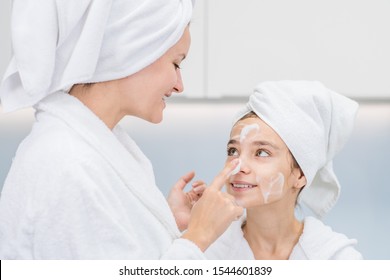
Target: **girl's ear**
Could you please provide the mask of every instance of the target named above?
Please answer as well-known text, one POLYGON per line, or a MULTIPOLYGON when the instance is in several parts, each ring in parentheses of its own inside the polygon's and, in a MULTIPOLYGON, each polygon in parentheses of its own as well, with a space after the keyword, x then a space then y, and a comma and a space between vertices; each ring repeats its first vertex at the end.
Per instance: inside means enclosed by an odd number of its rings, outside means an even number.
POLYGON ((306 177, 305 176, 301 169, 299 167, 299 177, 297 179, 295 186, 298 189, 300 189, 304 187, 307 183, 306 177))

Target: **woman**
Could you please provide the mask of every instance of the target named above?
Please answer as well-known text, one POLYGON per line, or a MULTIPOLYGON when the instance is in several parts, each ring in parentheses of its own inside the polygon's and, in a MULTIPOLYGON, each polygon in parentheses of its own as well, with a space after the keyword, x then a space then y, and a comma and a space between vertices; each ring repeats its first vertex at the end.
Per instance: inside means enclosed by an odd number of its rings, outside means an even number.
POLYGON ((232 259, 361 259, 362 255, 353 248, 356 242, 324 225, 319 219, 333 207, 339 195, 340 186, 332 167, 332 160, 347 140, 351 132, 358 105, 353 101, 326 88, 320 82, 298 81, 263 82, 257 86, 245 108, 238 115, 233 126, 227 148, 227 162, 238 158, 240 162, 238 170, 226 181, 227 192, 233 195, 238 203, 246 209, 246 216, 232 225, 205 253, 211 258, 232 259), (301 221, 295 215, 297 200, 306 204, 318 218, 308 216, 301 221))
POLYGON ((90 0, 54 1, 17 0, 13 2, 12 29, 14 56, 3 81, 0 91, 3 109, 9 111, 32 105, 36 110, 36 120, 31 132, 19 147, 2 191, 0 203, 0 259, 204 259, 204 251, 242 212, 242 207, 235 205, 233 197, 220 191, 224 181, 237 163, 228 164, 206 191, 201 184, 187 195, 182 190, 194 176, 193 172, 183 176, 174 187, 169 198, 173 214, 166 200, 156 186, 151 164, 136 144, 117 123, 127 114, 155 123, 161 122, 166 98, 183 90, 179 65, 186 56, 190 45, 189 23, 192 12, 192 2, 188 0, 144 0, 122 1, 116 0, 94 1, 90 0), (195 202, 195 206, 187 200, 187 196, 195 202))

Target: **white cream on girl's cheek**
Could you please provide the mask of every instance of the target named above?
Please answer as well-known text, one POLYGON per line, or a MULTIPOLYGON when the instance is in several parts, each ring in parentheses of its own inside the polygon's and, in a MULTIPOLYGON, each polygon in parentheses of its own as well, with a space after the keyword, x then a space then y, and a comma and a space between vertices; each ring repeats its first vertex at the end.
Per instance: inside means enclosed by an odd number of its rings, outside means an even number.
POLYGON ((260 187, 260 189, 264 199, 264 203, 268 203, 271 195, 274 196, 279 196, 283 193, 283 189, 285 178, 283 174, 279 172, 277 174, 269 179, 266 180, 259 177, 255 178, 257 179, 258 187, 260 187))

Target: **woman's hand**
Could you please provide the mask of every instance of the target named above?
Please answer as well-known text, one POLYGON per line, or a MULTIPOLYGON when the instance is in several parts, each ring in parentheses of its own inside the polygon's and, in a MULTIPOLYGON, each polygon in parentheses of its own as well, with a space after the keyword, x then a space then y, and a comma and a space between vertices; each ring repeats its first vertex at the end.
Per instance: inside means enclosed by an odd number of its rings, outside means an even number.
POLYGON ((190 172, 179 179, 179 180, 173 187, 170 192, 167 200, 173 214, 175 218, 178 228, 182 231, 187 229, 191 214, 191 210, 194 204, 198 201, 206 187, 205 183, 202 181, 195 181, 192 185, 192 189, 188 192, 184 192, 185 186, 193 179, 195 174, 194 172, 190 172))
POLYGON ((188 230, 183 234, 182 238, 188 239, 197 244, 200 249, 204 251, 227 229, 231 222, 238 219, 243 213, 243 208, 237 204, 233 196, 221 191, 222 188, 226 181, 230 176, 232 172, 238 164, 238 159, 228 162, 220 174, 217 175, 212 183, 203 193, 201 198, 194 205, 191 212, 190 221, 188 225, 188 230))

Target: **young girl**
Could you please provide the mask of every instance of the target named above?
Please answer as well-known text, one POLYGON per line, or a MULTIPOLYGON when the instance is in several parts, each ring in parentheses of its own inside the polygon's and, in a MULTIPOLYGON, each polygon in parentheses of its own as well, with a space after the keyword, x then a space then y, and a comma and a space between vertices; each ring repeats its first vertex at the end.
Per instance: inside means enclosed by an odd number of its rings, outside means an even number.
POLYGON ((227 146, 227 162, 239 158, 239 167, 226 182, 227 192, 235 197, 238 204, 246 208, 246 216, 233 224, 206 252, 209 258, 220 259, 362 259, 361 254, 353 248, 356 241, 334 231, 315 217, 307 216, 302 221, 295 217, 295 208, 298 201, 306 204, 319 219, 333 207, 339 195, 340 186, 332 167, 332 161, 337 152, 343 147, 352 130, 358 104, 351 100, 326 88, 320 82, 298 81, 263 82, 257 86, 247 105, 236 117, 227 146))

